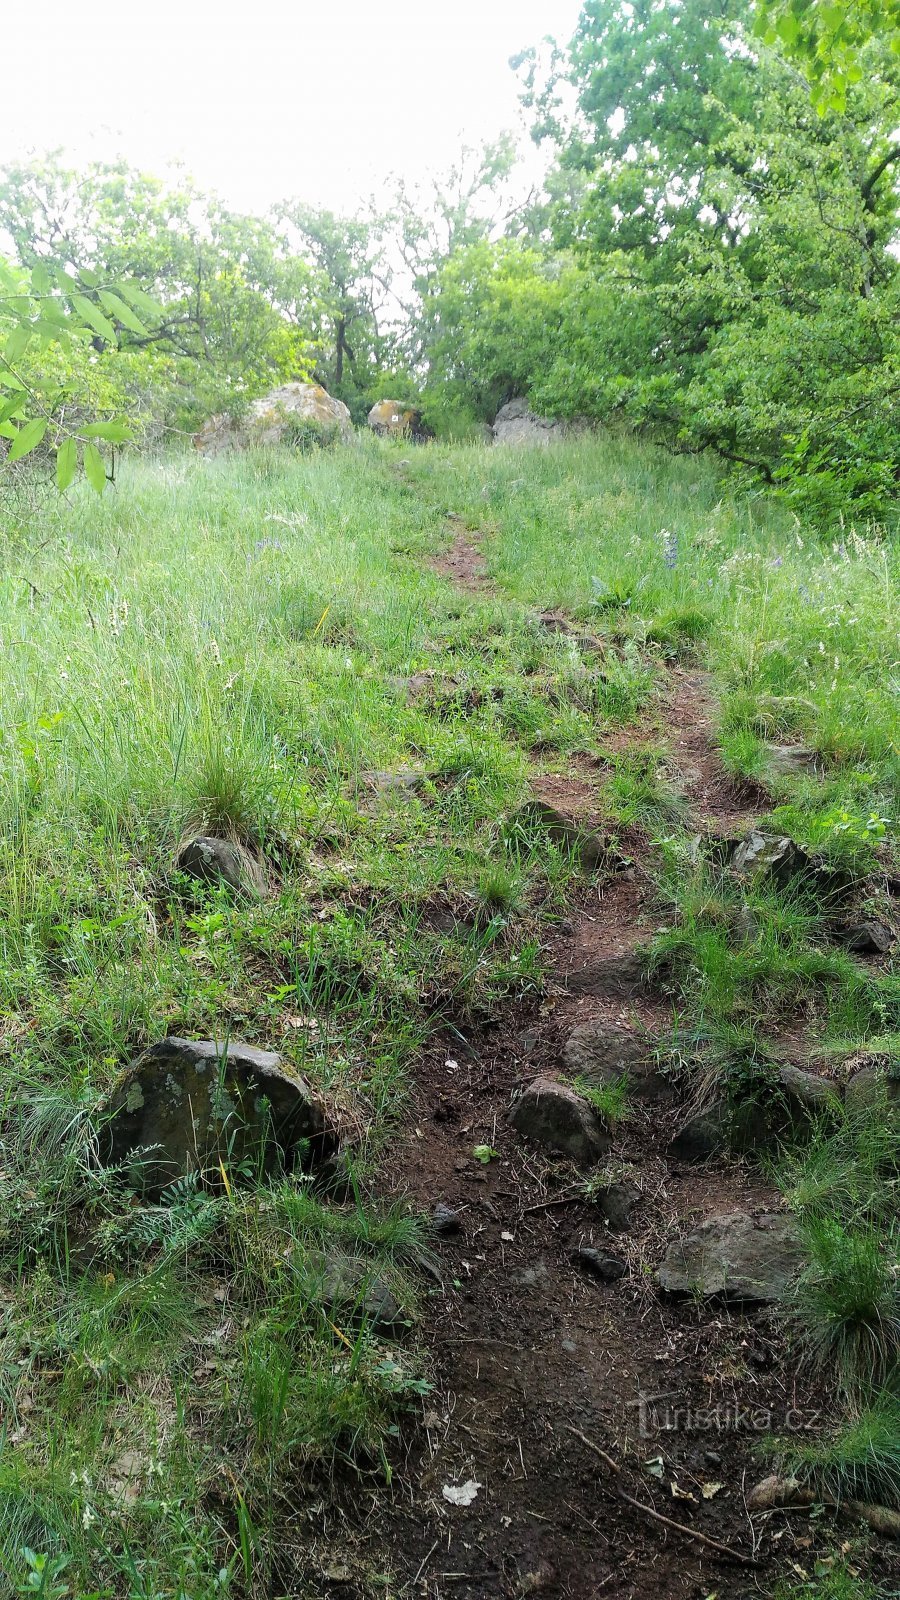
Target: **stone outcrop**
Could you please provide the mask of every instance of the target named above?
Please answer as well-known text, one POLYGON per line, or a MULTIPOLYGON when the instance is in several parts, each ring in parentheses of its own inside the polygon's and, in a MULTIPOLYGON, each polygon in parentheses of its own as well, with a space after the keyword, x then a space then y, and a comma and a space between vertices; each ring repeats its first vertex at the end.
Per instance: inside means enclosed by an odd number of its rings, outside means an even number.
POLYGON ((508 401, 497 413, 492 430, 494 445, 530 445, 545 446, 564 437, 564 425, 557 421, 541 417, 532 412, 526 400, 521 398, 508 401))
POLYGON ((395 400, 383 399, 372 406, 367 417, 368 427, 379 436, 407 438, 420 441, 433 437, 431 431, 424 422, 421 411, 417 408, 395 400))
POLYGON ((125 1071, 106 1102, 104 1124, 105 1158, 109 1164, 122 1165, 133 1187, 153 1195, 178 1178, 195 1171, 221 1178, 221 1162, 233 1182, 240 1164, 248 1162, 255 1174, 293 1165, 301 1146, 314 1157, 329 1154, 336 1144, 327 1127, 325 1111, 303 1078, 293 1073, 280 1055, 239 1042, 199 1041, 170 1037, 146 1049, 125 1071))
POLYGON ((294 382, 283 385, 251 403, 245 415, 237 417, 224 412, 209 418, 194 437, 195 447, 205 455, 214 456, 227 451, 284 444, 288 447, 299 433, 308 433, 324 442, 349 439, 353 433, 351 417, 346 405, 330 396, 322 385, 294 382))
POLYGON ((683 1238, 672 1243, 658 1272, 658 1283, 666 1292, 727 1300, 736 1303, 761 1303, 779 1300, 789 1282, 804 1263, 795 1220, 787 1214, 765 1214, 755 1218, 742 1211, 710 1217, 683 1238))

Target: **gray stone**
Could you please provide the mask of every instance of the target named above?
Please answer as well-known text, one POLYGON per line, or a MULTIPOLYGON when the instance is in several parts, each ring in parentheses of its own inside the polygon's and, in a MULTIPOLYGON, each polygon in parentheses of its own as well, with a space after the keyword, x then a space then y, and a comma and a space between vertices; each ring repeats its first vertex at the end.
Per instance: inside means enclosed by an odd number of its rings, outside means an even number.
MULTIPOLYGON (((368 1324, 375 1329, 397 1335, 408 1327, 411 1319, 384 1275, 376 1271, 371 1264, 356 1258, 335 1254, 322 1257, 313 1293, 344 1324, 357 1328, 368 1324)), ((305 1275, 310 1270, 305 1263, 301 1269, 305 1275)))
POLYGON ((443 1203, 438 1203, 433 1210, 431 1219, 434 1232, 440 1236, 447 1237, 458 1234, 461 1229, 461 1222, 458 1213, 451 1207, 443 1203))
POLYGON ((837 1104, 839 1096, 835 1085, 828 1080, 790 1064, 783 1064, 778 1070, 778 1081, 792 1118, 795 1122, 807 1120, 826 1112, 837 1104))
POLYGON ((754 829, 734 850, 731 860, 732 867, 736 872, 747 875, 768 874, 780 878, 790 875, 802 861, 801 853, 789 837, 767 835, 754 829))
POLYGON ((892 1065, 872 1062, 860 1068, 850 1079, 845 1090, 845 1101, 847 1112, 858 1114, 880 1107, 890 1112, 893 1121, 900 1119, 900 1071, 896 1065, 892 1065))
POLYGON ((334 1149, 335 1140, 327 1128, 324 1109, 301 1076, 294 1075, 279 1055, 240 1042, 192 1041, 171 1036, 147 1049, 125 1070, 106 1102, 104 1124, 107 1162, 124 1166, 134 1187, 156 1194, 170 1182, 193 1171, 217 1176, 223 1163, 233 1182, 243 1161, 250 1164, 255 1174, 291 1164, 301 1143, 311 1142, 313 1156, 324 1157, 334 1149))
POLYGON ((235 842, 208 836, 196 836, 181 846, 177 859, 178 868, 187 875, 209 884, 223 883, 238 893, 259 899, 265 894, 267 885, 264 870, 255 856, 245 847, 235 842))
POLYGON ((656 1070, 652 1052, 652 1042, 647 1035, 600 1019, 583 1023, 574 1029, 563 1048, 563 1057, 567 1070, 574 1076, 580 1075, 590 1080, 605 1085, 626 1077, 632 1092, 654 1099, 664 1097, 668 1091, 668 1085, 656 1070))
POLYGON ((723 1150, 728 1145, 730 1121, 727 1107, 722 1101, 689 1113, 669 1144, 666 1156, 675 1161, 701 1162, 723 1150))
POLYGON ((575 853, 586 870, 594 870, 609 863, 613 859, 608 840, 598 834, 588 826, 566 815, 544 801, 533 799, 522 806, 511 821, 527 826, 539 828, 555 843, 575 853))
POLYGON ((760 1303, 778 1300, 804 1261, 795 1219, 785 1214, 765 1214, 755 1218, 742 1211, 711 1217, 670 1246, 657 1275, 661 1288, 670 1293, 722 1299, 736 1303, 760 1303))
POLYGON ((581 994, 604 998, 625 999, 632 998, 647 989, 644 963, 637 951, 626 951, 619 954, 594 960, 580 968, 575 968, 566 973, 566 986, 570 993, 581 994))
POLYGON ((626 1269, 625 1263, 609 1254, 588 1246, 581 1246, 572 1252, 570 1259, 573 1264, 604 1282, 610 1283, 619 1280, 625 1275, 626 1269))
POLYGON ((786 745, 777 745, 773 744, 766 747, 766 759, 770 774, 776 777, 814 774, 821 769, 822 761, 818 752, 800 744, 786 745))
POLYGON ((888 924, 877 918, 869 918, 839 930, 840 937, 847 949, 855 953, 866 954, 887 954, 896 942, 896 935, 888 924))
POLYGON ((593 1164, 609 1147, 609 1137, 589 1103, 572 1088, 553 1079, 541 1076, 535 1079, 513 1104, 507 1118, 516 1131, 548 1149, 568 1157, 581 1167, 593 1164))
POLYGON ((600 1215, 612 1231, 619 1232, 627 1231, 631 1224, 633 1212, 642 1199, 642 1192, 637 1186, 625 1180, 613 1180, 606 1187, 593 1190, 593 1200, 600 1215))
POLYGON ((390 770, 373 770, 364 775, 363 781, 372 792, 380 795, 396 793, 403 794, 412 794, 420 792, 428 783, 427 774, 418 769, 408 768, 390 770))
MULTIPOLYGON (((417 407, 406 405, 398 400, 384 399, 372 405, 367 417, 367 426, 379 436, 423 440, 433 437, 431 431, 424 423, 421 412, 417 407)), ((398 465, 407 467, 411 464, 406 460, 398 465)))
POLYGON ((492 430, 494 445, 532 445, 545 446, 563 437, 565 432, 564 425, 557 421, 540 417, 533 413, 525 399, 517 398, 508 402, 497 412, 492 430))

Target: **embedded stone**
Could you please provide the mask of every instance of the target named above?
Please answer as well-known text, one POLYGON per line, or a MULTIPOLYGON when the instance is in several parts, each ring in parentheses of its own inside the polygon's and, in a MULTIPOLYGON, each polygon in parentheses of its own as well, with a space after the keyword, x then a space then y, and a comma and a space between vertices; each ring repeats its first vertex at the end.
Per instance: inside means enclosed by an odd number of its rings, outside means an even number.
POLYGON ((740 1211, 708 1218, 691 1232, 671 1244, 657 1275, 661 1288, 669 1293, 722 1299, 736 1303, 763 1303, 779 1300, 804 1261, 796 1222, 789 1214, 771 1213, 755 1217, 740 1211))
POLYGON ((509 1123, 521 1134, 547 1149, 568 1157, 581 1166, 592 1165, 609 1147, 609 1137, 589 1103, 572 1088, 554 1079, 542 1076, 535 1079, 513 1104, 508 1114, 509 1123))
POLYGON ((233 1183, 245 1166, 255 1175, 293 1166, 302 1149, 314 1160, 331 1154, 336 1142, 327 1127, 325 1111, 303 1078, 293 1073, 280 1055, 236 1041, 193 1041, 171 1036, 148 1048, 125 1070, 108 1098, 104 1118, 105 1159, 109 1165, 122 1166, 133 1187, 152 1194, 193 1171, 220 1179, 223 1167, 233 1183))

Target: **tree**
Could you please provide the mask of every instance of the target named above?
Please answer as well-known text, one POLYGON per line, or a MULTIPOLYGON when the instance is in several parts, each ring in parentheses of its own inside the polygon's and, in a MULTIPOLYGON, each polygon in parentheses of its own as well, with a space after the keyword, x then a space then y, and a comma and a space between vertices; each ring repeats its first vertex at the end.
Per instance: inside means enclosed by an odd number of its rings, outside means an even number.
POLYGON ((846 109, 848 87, 863 80, 865 46, 876 37, 900 55, 900 0, 761 0, 758 9, 756 31, 769 45, 779 45, 810 76, 813 101, 823 115, 827 110, 842 112, 846 109))
POLYGON ((900 85, 900 60, 881 39, 862 46, 863 78, 848 89, 844 112, 818 116, 810 105, 808 85, 791 62, 747 33, 737 0, 628 0, 587 0, 567 58, 556 58, 578 100, 576 115, 563 131, 558 81, 538 85, 536 57, 524 61, 525 79, 540 136, 555 128, 562 167, 581 173, 586 182, 554 207, 555 247, 571 251, 586 274, 614 291, 614 318, 593 317, 591 348, 574 339, 591 380, 564 384, 558 403, 593 393, 592 414, 623 414, 679 448, 711 448, 786 487, 798 501, 827 514, 847 499, 863 512, 880 512, 897 484, 898 301, 897 192, 893 180, 900 85))

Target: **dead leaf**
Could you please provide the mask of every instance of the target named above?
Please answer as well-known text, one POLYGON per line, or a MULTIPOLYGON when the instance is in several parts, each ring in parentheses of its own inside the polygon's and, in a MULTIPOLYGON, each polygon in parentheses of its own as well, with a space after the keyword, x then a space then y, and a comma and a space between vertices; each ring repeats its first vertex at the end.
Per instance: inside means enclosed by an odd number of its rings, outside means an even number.
POLYGON ((695 1504, 697 1503, 693 1494, 681 1488, 675 1479, 670 1481, 670 1491, 673 1498, 695 1504))
POLYGON ((664 1465, 662 1456, 658 1456, 647 1460, 643 1463, 644 1470, 662 1482, 664 1476, 664 1465))
POLYGON ((709 1500, 715 1497, 724 1487, 723 1482, 707 1482, 702 1485, 702 1495, 704 1500, 709 1500))

